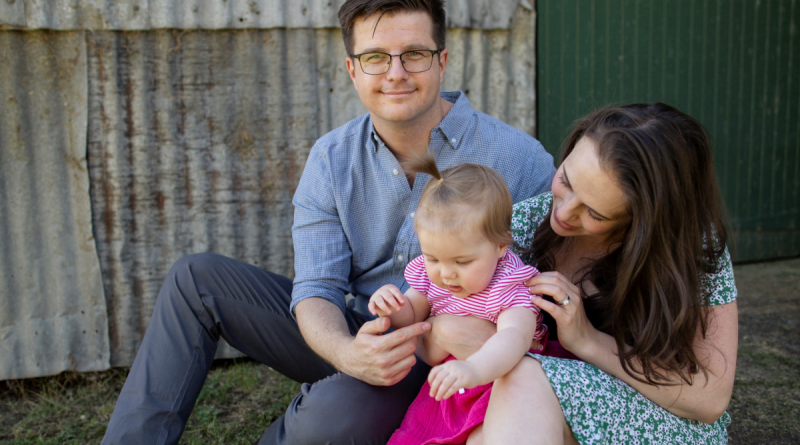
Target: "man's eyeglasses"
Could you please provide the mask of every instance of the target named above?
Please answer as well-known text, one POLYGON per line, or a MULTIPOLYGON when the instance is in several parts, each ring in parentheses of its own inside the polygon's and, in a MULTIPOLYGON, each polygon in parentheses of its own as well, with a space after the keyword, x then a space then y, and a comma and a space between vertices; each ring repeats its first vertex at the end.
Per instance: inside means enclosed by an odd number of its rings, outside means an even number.
POLYGON ((424 72, 431 68, 433 56, 441 52, 438 50, 412 50, 399 54, 395 55, 379 52, 373 52, 351 55, 351 57, 358 59, 362 70, 365 74, 374 75, 379 75, 384 74, 390 70, 393 57, 399 57, 403 67, 407 72, 412 73, 424 72))

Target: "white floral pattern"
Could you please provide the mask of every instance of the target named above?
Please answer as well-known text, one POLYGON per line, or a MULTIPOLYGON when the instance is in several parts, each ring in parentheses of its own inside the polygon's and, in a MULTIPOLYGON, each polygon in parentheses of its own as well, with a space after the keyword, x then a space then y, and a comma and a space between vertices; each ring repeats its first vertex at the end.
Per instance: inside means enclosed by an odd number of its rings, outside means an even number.
MULTIPOLYGON (((559 400, 566 419, 579 443, 584 444, 634 444, 638 445, 661 444, 727 444, 728 440, 726 428, 731 420, 727 412, 713 424, 707 424, 678 417, 649 400, 627 384, 589 364, 579 361, 527 354, 540 361, 559 400)), ((552 201, 552 193, 546 193, 515 204, 512 219, 512 232, 517 251, 530 247, 536 229, 548 214, 552 201)), ((702 278, 708 304, 713 305, 730 303, 736 299, 737 293, 729 254, 726 249, 720 273, 705 274, 702 278)), ((522 255, 523 262, 531 260, 522 255)))

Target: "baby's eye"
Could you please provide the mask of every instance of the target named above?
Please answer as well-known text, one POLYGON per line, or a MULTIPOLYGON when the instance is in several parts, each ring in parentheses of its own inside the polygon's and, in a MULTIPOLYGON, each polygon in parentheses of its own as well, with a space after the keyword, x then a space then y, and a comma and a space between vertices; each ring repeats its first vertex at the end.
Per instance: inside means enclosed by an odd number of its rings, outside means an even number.
POLYGON ((437 259, 429 258, 425 260, 431 263, 438 263, 438 260, 437 259))
POLYGON ((456 263, 459 265, 466 265, 472 262, 471 261, 471 260, 467 261, 457 261, 456 263))

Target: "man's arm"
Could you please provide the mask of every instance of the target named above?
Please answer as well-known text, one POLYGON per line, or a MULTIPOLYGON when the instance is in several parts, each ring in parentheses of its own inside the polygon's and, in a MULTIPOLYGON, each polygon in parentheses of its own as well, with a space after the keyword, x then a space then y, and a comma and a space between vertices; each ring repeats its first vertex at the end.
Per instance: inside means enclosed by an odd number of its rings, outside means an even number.
POLYGON ((416 360, 414 353, 416 349, 418 336, 430 330, 430 324, 426 322, 416 323, 388 334, 382 335, 390 326, 390 319, 383 317, 365 323, 354 338, 349 332, 344 316, 336 305, 322 298, 308 298, 296 304, 295 313, 301 333, 306 341, 313 350, 337 369, 360 380, 373 385, 390 386, 402 380, 410 371, 416 360))

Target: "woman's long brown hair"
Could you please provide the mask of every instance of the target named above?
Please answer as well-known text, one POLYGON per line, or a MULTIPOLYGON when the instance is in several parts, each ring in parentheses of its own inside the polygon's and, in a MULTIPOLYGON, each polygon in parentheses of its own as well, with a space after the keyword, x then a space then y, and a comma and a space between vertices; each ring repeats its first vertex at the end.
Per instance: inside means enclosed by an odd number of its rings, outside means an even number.
MULTIPOLYGON (((592 282, 598 290, 583 297, 588 318, 597 329, 610 335, 615 339, 622 368, 637 380, 651 384, 677 383, 667 373, 675 373, 688 383, 692 384, 692 374, 705 369, 694 352, 693 345, 699 329, 704 337, 708 325, 705 295, 700 275, 719 271, 727 240, 726 225, 708 137, 698 121, 668 105, 657 103, 599 109, 578 122, 564 145, 560 163, 570 154, 579 140, 585 136, 597 144, 601 167, 616 179, 625 196, 630 222, 620 229, 620 242, 584 270, 580 282, 592 282)), ((536 231, 533 244, 527 252, 542 271, 555 269, 555 252, 564 246, 565 239, 552 231, 549 214, 536 231)))

